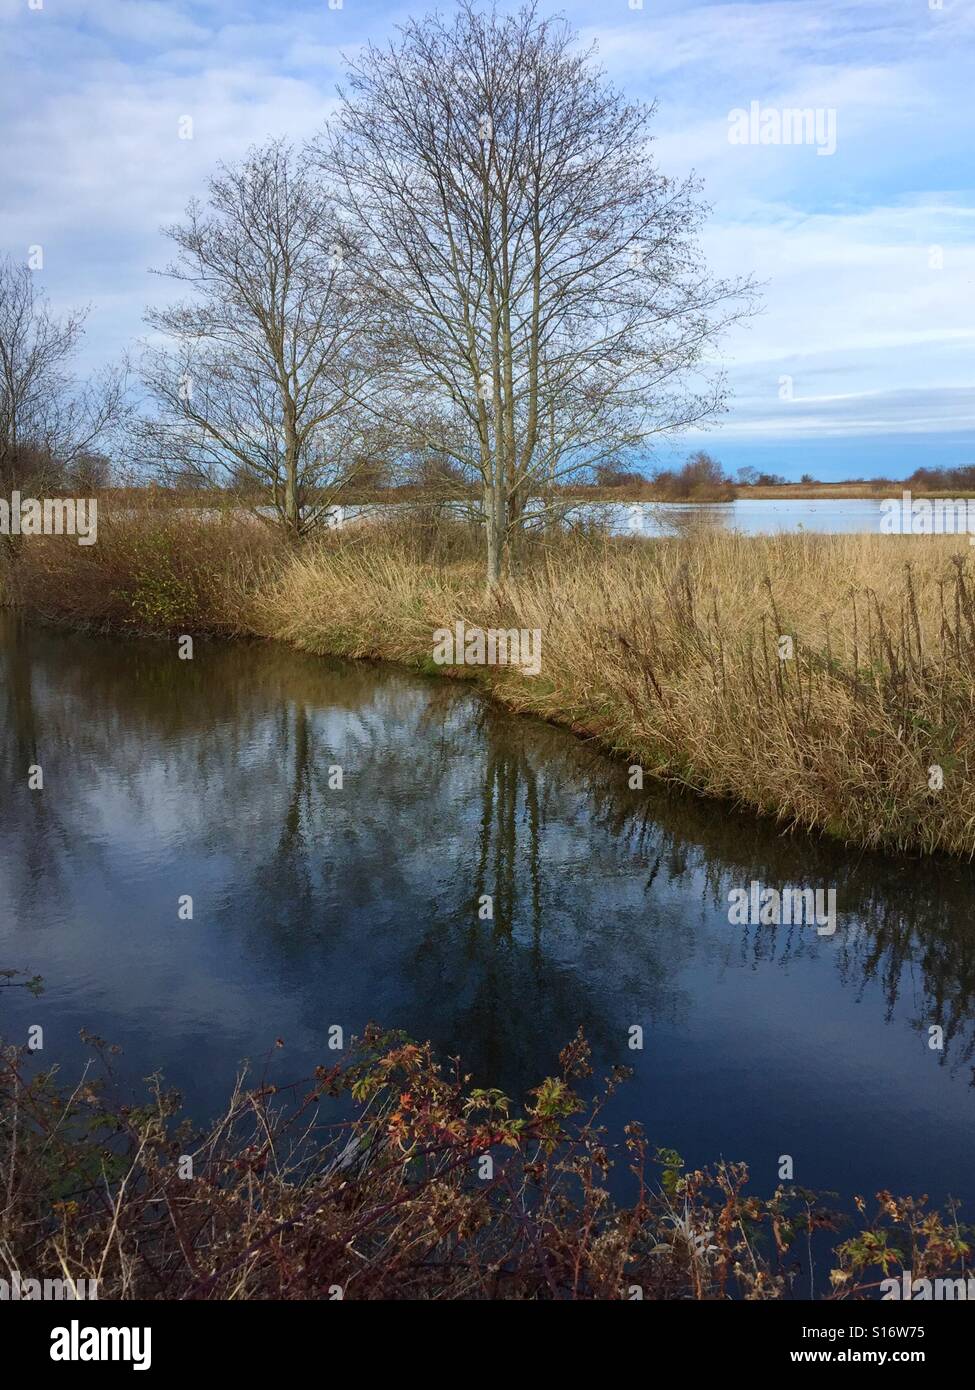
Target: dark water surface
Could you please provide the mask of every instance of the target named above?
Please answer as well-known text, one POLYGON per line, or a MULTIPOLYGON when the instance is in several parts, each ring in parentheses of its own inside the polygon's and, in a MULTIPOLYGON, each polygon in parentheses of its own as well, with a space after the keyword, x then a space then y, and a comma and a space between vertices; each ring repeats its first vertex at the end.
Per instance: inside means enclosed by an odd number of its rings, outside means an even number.
POLYGON ((330 1024, 355 1033, 371 1018, 461 1054, 480 1081, 520 1094, 553 1068, 559 1050, 582 1024, 600 1060, 636 1066, 614 1106, 615 1119, 640 1118, 654 1143, 675 1147, 695 1165, 720 1156, 748 1160, 758 1191, 775 1187, 779 1154, 792 1154, 797 1182, 842 1193, 894 1189, 975 1199, 972 1165, 975 992, 975 871, 967 864, 862 856, 807 837, 790 837, 716 805, 627 788, 627 770, 559 731, 497 712, 465 688, 380 668, 326 662, 270 646, 197 642, 194 661, 178 661, 175 644, 99 639, 22 627, 0 616, 0 965, 43 974, 46 993, 0 992, 0 1033, 21 1041, 32 1022, 45 1027, 44 1061, 60 1060, 70 1076, 91 1051, 78 1038, 84 1027, 122 1046, 121 1071, 134 1082, 161 1067, 200 1119, 219 1109, 242 1057, 261 1059, 280 1035, 272 1073, 285 1080, 337 1059, 325 1046, 330 1024), (840 926, 831 938, 811 928, 729 925, 728 892, 752 882, 836 887, 840 926), (479 894, 494 895, 495 921, 477 920, 479 894), (28 765, 43 766, 44 791, 28 790, 28 765), (179 895, 193 895, 194 920, 177 919, 179 895), (930 1025, 944 1027, 944 1051, 928 1048, 930 1025), (626 1047, 632 1024, 645 1031, 643 1052, 626 1047), (343 767, 344 789, 329 789, 329 766, 343 767))

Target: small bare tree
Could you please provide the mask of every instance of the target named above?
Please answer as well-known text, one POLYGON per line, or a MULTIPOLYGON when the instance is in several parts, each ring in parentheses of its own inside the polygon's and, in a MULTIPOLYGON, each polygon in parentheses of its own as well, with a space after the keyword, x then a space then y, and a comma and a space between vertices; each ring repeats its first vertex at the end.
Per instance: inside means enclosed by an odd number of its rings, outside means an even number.
POLYGON ((368 460, 377 418, 371 403, 379 387, 364 329, 370 312, 354 243, 336 217, 326 191, 304 156, 283 141, 270 141, 233 166, 221 165, 209 185, 207 203, 191 202, 185 223, 165 229, 180 255, 163 273, 192 287, 194 298, 148 312, 147 323, 169 341, 162 347, 147 347, 142 372, 157 412, 139 423, 140 453, 173 481, 227 487, 250 504, 266 499, 294 537, 318 524, 368 460))
POLYGON ((673 182, 658 171, 649 153, 651 107, 630 103, 608 84, 563 20, 540 20, 532 4, 515 15, 482 14, 464 0, 452 19, 409 20, 389 48, 368 47, 350 66, 341 118, 318 142, 320 165, 337 175, 340 201, 361 233, 373 282, 382 298, 388 357, 397 359, 404 438, 417 416, 428 422, 419 443, 479 478, 487 540, 487 583, 500 579, 512 536, 554 498, 555 487, 608 459, 632 457, 654 437, 706 419, 722 405, 723 383, 697 373, 719 331, 743 310, 750 285, 710 280, 695 241, 703 210, 694 181, 673 182))
POLYGON ((93 458, 101 452, 125 411, 126 378, 124 369, 108 369, 81 385, 70 374, 70 364, 82 338, 87 311, 79 310, 62 317, 54 315, 37 283, 37 273, 7 258, 0 258, 0 485, 5 489, 22 485, 57 488, 78 480, 91 480, 93 458))

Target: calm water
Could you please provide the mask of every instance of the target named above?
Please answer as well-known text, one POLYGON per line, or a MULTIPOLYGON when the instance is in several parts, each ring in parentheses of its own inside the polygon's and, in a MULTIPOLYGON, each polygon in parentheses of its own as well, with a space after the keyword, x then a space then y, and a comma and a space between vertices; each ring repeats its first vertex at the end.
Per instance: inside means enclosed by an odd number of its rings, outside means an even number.
POLYGON ((331 1023, 355 1032, 372 1018, 462 1054, 480 1079, 519 1093, 539 1080, 581 1023, 602 1061, 635 1064, 636 1074, 615 1103, 614 1119, 641 1118, 654 1142, 675 1147, 693 1164, 721 1155, 750 1161, 757 1190, 775 1186, 778 1154, 793 1154, 798 1182, 847 1194, 885 1187, 972 1198, 975 921, 972 867, 860 856, 735 816, 716 806, 628 789, 626 770, 556 730, 498 713, 462 687, 364 666, 333 664, 264 645, 198 643, 194 662, 179 662, 174 646, 18 629, 0 616, 0 964, 43 974, 47 991, 36 1001, 19 989, 0 992, 0 1032, 22 1039, 30 1022, 45 1026, 45 1054, 72 1073, 88 1053, 77 1035, 83 1026, 122 1046, 121 1071, 134 1082, 161 1067, 200 1118, 218 1108, 241 1058, 261 1059, 279 1035, 286 1044, 269 1065, 282 1080, 335 1057, 323 1045, 331 1023), (796 881, 837 888, 840 927, 830 939, 807 927, 730 926, 727 892, 755 880, 773 887, 796 881), (476 920, 478 894, 494 894, 496 921, 476 920), (43 765, 44 792, 28 791, 27 766, 43 765), (645 1028, 644 1052, 626 1049, 632 1023, 645 1028), (930 1024, 945 1027, 944 1052, 928 1050, 930 1024), (177 898, 193 895, 194 921, 177 920, 177 898), (328 768, 344 767, 344 789, 330 790, 328 768))
MULTIPOLYGON (((644 535, 650 537, 684 533, 696 529, 735 531, 748 535, 774 534, 779 532, 803 530, 828 534, 845 533, 880 533, 882 499, 758 499, 742 498, 728 503, 584 503, 572 508, 568 515, 571 520, 599 520, 616 533, 644 535)), ((381 506, 347 507, 338 511, 344 525, 363 516, 377 518, 397 509, 381 506)), ((900 496, 899 489, 891 495, 900 496)))
POLYGON ((699 528, 740 532, 749 536, 801 530, 823 533, 880 533, 881 499, 760 499, 740 498, 728 503, 665 503, 622 505, 596 504, 580 509, 583 513, 606 520, 616 532, 657 536, 699 528))

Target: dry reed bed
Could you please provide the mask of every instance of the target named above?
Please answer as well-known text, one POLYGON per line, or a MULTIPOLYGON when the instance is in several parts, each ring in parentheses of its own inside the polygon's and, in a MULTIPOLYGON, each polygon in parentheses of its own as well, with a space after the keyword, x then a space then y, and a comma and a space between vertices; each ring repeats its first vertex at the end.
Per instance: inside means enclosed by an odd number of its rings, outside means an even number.
POLYGON ((655 776, 865 845, 971 855, 975 844, 973 681, 975 670, 975 573, 957 542, 920 538, 794 536, 760 539, 713 535, 682 541, 587 544, 569 541, 538 549, 500 595, 488 600, 474 564, 425 564, 402 548, 363 545, 314 550, 295 558, 253 602, 254 628, 310 651, 393 660, 430 668, 433 630, 461 619, 471 626, 539 628, 542 634, 542 671, 535 679, 504 668, 486 669, 478 677, 506 705, 570 725, 635 760, 655 776))
POLYGON ((975 848, 975 561, 961 539, 793 535, 765 538, 710 534, 653 542, 572 535, 527 544, 510 581, 491 597, 483 587, 476 537, 443 523, 367 526, 293 551, 283 550, 269 529, 228 516, 194 519, 178 509, 129 509, 100 523, 98 545, 83 549, 58 538, 33 540, 7 568, 7 596, 44 618, 80 625, 162 631, 206 630, 273 637, 311 652, 401 662, 433 673, 434 630, 462 620, 470 626, 541 630, 542 672, 533 678, 503 667, 462 670, 512 709, 561 722, 641 764, 648 773, 862 845, 970 856, 975 848))

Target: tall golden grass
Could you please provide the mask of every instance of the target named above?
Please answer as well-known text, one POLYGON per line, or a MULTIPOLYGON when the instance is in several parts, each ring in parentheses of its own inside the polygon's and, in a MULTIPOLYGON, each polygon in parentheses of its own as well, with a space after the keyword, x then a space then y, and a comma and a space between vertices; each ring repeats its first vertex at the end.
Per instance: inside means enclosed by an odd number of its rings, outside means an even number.
POLYGON ((524 546, 514 577, 488 597, 475 536, 452 524, 370 524, 284 551, 271 531, 233 515, 194 520, 176 511, 130 508, 100 526, 98 544, 85 550, 62 538, 33 538, 7 568, 7 597, 45 618, 90 626, 254 634, 287 642, 309 652, 400 662, 433 673, 433 632, 462 620, 469 626, 540 629, 543 666, 535 678, 507 666, 448 671, 475 680, 509 708, 565 724, 657 776, 708 796, 731 799, 791 826, 804 826, 867 846, 971 856, 975 848, 975 570, 970 548, 957 538, 786 535, 761 539, 714 532, 654 541, 559 534, 524 546))

